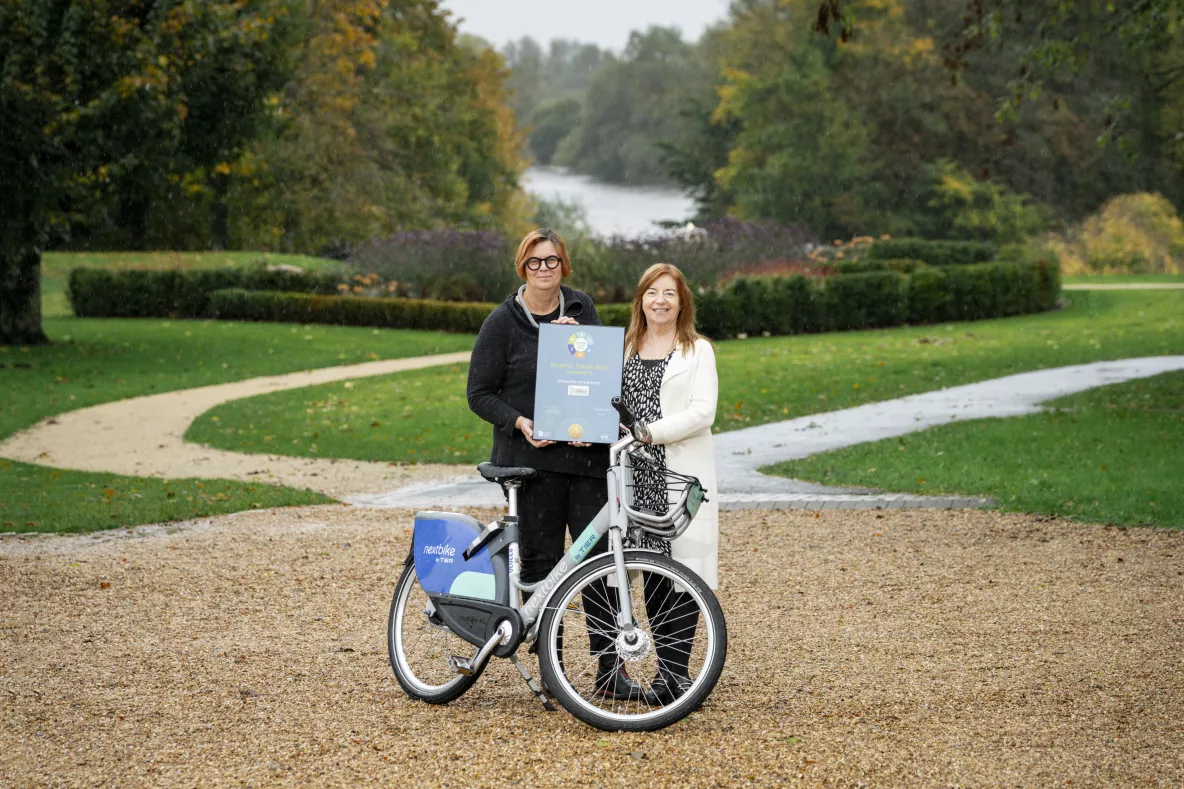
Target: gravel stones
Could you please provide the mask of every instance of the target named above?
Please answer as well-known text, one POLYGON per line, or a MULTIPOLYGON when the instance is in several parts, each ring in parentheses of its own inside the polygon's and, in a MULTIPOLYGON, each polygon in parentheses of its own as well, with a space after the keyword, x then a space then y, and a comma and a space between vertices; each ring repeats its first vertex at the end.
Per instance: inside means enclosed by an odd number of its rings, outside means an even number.
POLYGON ((410 512, 333 506, 241 513, 172 529, 152 528, 87 537, 4 537, 0 550, 0 785, 192 785, 628 786, 1181 785, 1184 777, 1184 534, 1141 529, 1116 529, 981 511, 744 511, 721 514, 721 591, 731 642, 724 677, 703 708, 688 719, 658 734, 620 735, 591 730, 566 713, 545 713, 508 663, 496 661, 469 694, 443 708, 407 700, 389 672, 385 643, 386 608, 409 541, 410 512))

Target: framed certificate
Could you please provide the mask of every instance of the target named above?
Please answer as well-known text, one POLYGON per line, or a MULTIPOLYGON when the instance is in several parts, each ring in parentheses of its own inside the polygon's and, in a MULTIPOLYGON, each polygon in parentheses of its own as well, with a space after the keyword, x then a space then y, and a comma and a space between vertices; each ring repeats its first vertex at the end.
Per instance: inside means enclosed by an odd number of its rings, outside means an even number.
POLYGON ((613 443, 619 436, 619 416, 610 400, 621 393, 624 329, 617 327, 587 326, 564 324, 544 324, 539 327, 538 359, 535 396, 534 437, 541 440, 613 443))

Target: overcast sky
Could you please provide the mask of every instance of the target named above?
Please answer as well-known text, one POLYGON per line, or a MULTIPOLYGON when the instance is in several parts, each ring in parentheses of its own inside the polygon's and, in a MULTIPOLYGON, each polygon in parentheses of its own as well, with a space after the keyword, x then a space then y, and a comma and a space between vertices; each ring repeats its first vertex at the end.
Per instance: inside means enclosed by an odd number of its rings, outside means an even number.
POLYGON ((460 17, 459 30, 485 38, 500 49, 506 42, 528 35, 544 45, 556 37, 591 43, 619 52, 626 43, 630 31, 657 25, 679 27, 687 40, 696 40, 706 27, 724 17, 728 7, 728 0, 442 0, 441 6, 452 12, 453 21, 460 17))

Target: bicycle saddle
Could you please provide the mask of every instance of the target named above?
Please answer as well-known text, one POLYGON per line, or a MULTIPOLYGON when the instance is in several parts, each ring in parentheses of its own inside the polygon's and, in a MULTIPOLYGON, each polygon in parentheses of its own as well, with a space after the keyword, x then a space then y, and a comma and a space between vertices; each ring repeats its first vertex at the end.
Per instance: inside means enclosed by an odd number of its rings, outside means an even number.
POLYGON ((477 468, 480 474, 488 481, 500 483, 511 480, 524 480, 536 476, 538 472, 534 469, 526 467, 507 467, 499 466, 483 461, 477 468))

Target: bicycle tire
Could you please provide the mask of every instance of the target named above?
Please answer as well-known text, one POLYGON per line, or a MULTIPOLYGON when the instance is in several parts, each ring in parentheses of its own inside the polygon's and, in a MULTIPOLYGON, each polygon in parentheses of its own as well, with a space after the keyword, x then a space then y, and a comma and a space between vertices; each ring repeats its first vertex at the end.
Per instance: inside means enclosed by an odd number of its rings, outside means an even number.
MULTIPOLYGON (((544 680, 557 701, 569 712, 587 724, 608 731, 653 731, 673 724, 695 711, 713 690, 722 673, 727 651, 727 634, 724 616, 717 599, 706 583, 685 566, 656 552, 647 550, 627 550, 624 555, 625 565, 632 579, 635 571, 663 577, 689 592, 703 622, 702 633, 706 643, 700 667, 687 693, 658 709, 636 705, 637 714, 608 710, 584 697, 576 688, 565 666, 573 664, 561 654, 565 640, 561 626, 566 612, 583 613, 574 600, 586 591, 595 594, 593 583, 615 574, 614 557, 609 553, 585 563, 558 588, 549 600, 538 631, 540 669, 544 680)), ((647 615, 644 621, 635 614, 640 627, 651 629, 647 615)), ((578 629, 569 624, 565 630, 578 636, 578 629)), ((622 665, 643 667, 641 661, 622 665)), ((633 595, 635 613, 637 604, 638 593, 633 595)))
MULTIPOLYGON (((477 681, 484 670, 484 665, 472 675, 459 675, 445 669, 448 655, 456 653, 467 655, 473 651, 473 647, 444 627, 431 623, 423 611, 414 611, 418 604, 408 609, 408 604, 417 589, 426 601, 426 595, 418 583, 413 564, 407 564, 396 585, 388 617, 388 654, 392 669, 401 688, 409 697, 431 704, 445 704, 459 698, 477 681), (427 650, 427 661, 436 663, 433 675, 443 677, 452 674, 447 680, 437 683, 418 674, 409 657, 408 629, 421 619, 419 625, 426 632, 436 631, 437 638, 427 650)), ((428 673, 427 666, 419 672, 428 673)))

